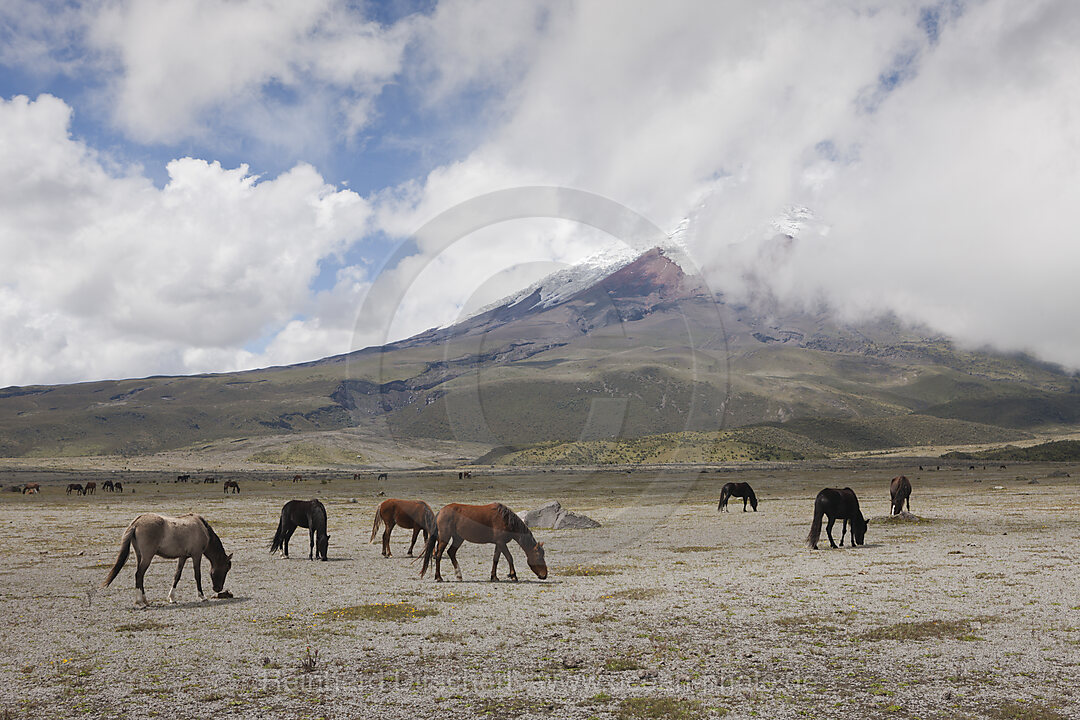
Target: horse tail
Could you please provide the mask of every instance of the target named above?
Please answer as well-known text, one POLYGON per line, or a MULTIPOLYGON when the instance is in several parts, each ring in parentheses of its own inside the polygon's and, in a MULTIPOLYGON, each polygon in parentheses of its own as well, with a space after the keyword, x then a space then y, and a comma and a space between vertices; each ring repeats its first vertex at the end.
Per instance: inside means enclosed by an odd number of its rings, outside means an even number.
POLYGON ((101 587, 105 587, 109 586, 119 573, 129 557, 131 545, 134 539, 135 531, 135 523, 133 522, 126 530, 122 538, 122 543, 115 564, 107 576, 101 587))
POLYGON ((420 576, 423 579, 428 569, 438 538, 437 524, 432 527, 427 539, 422 557, 423 561, 420 576))
POLYGON ((286 532, 286 520, 288 511, 287 508, 283 508, 277 529, 273 538, 270 548, 270 553, 273 553, 282 549, 284 543, 286 532))
POLYGON ((820 538, 822 527, 824 512, 820 498, 815 501, 814 516, 810 531, 806 539, 807 543, 811 548, 816 549, 820 538))
POLYGON ((369 544, 373 544, 375 542, 377 533, 382 520, 381 513, 382 504, 380 504, 376 511, 373 523, 372 533, 369 540, 369 544))
POLYGON ((722 488, 719 500, 717 510, 721 510, 728 501, 730 492, 728 487, 726 485, 722 488))

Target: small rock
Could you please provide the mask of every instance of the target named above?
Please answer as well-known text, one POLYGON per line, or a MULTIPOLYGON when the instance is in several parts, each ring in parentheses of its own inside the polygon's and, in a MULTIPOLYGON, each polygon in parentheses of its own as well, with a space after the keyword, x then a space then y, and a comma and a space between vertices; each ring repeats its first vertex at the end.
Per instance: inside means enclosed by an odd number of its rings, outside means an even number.
POLYGON ((562 659, 562 666, 567 669, 574 669, 582 667, 584 661, 579 657, 569 656, 562 659))
POLYGON ((638 678, 643 680, 655 678, 658 674, 657 671, 649 669, 641 669, 638 673, 638 678))

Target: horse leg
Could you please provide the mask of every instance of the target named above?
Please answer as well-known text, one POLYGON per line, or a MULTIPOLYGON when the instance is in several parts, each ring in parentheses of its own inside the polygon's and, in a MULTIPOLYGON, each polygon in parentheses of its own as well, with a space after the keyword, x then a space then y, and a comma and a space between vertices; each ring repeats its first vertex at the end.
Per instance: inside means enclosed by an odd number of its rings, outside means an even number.
POLYGON ((831 547, 835 549, 837 546, 833 538, 832 531, 835 522, 834 518, 830 517, 829 521, 826 527, 826 532, 830 542, 831 547))
POLYGON ((439 539, 435 551, 435 579, 438 583, 443 581, 441 574, 441 560, 442 554, 446 548, 449 541, 447 540, 439 539))
POLYGON ((204 602, 207 600, 203 592, 201 581, 201 562, 202 554, 196 554, 192 556, 193 570, 196 582, 199 599, 204 602))
POLYGON ((499 544, 496 542, 494 550, 493 563, 490 578, 490 582, 498 582, 497 571, 497 567, 501 554, 501 550, 499 544))
POLYGON ((452 543, 448 549, 447 553, 454 567, 456 578, 460 582, 463 578, 460 568, 456 558, 457 550, 464 541, 464 539, 460 537, 454 537, 452 543))
POLYGON ((181 578, 182 572, 187 561, 187 557, 182 557, 178 559, 176 571, 174 576, 174 580, 168 596, 168 602, 175 603, 175 590, 181 578))
POLYGON ((146 558, 139 552, 136 546, 137 563, 137 567, 135 575, 135 586, 137 591, 136 606, 148 607, 149 603, 146 598, 144 588, 144 577, 147 570, 154 555, 150 554, 146 558))
POLYGON ((843 547, 844 543, 844 540, 847 528, 848 523, 848 519, 844 517, 842 525, 842 534, 840 543, 840 547, 843 547))
POLYGON ((288 544, 291 537, 295 531, 297 526, 290 523, 286 530, 282 544, 282 558, 288 558, 288 544))
POLYGON ((504 556, 505 556, 510 568, 510 571, 508 576, 511 580, 516 582, 518 580, 512 556, 505 541, 497 546, 497 549, 501 551, 504 556))
POLYGON ((384 557, 388 558, 392 556, 390 543, 392 530, 395 526, 394 520, 385 521, 385 527, 383 535, 383 549, 382 553, 384 557))
POLYGON ((310 521, 309 534, 309 560, 313 560, 314 549, 315 541, 315 523, 310 521))
MULTIPOLYGON (((421 531, 421 527, 415 527, 413 531, 411 543, 408 552, 408 556, 413 556, 414 548, 418 538, 421 531)), ((425 540, 426 543, 426 537, 425 540)))
POLYGON ((747 508, 748 498, 746 497, 743 498, 744 502, 744 507, 743 511, 746 512, 747 512, 747 508))

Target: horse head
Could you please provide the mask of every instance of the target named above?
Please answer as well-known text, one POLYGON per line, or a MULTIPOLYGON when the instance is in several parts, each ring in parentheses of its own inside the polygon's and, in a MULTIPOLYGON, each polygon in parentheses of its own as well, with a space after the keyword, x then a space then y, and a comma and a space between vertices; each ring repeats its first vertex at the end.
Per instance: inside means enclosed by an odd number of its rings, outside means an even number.
POLYGON ((212 565, 211 574, 212 585, 214 592, 219 593, 224 589, 224 585, 227 574, 231 568, 231 562, 232 554, 228 554, 221 563, 212 565))
POLYGON ((327 554, 329 538, 329 534, 324 533, 317 538, 316 543, 317 556, 323 561, 327 560, 327 554))
POLYGON ((851 521, 851 529, 853 541, 857 545, 863 545, 866 531, 869 523, 861 515, 851 521))
POLYGON ((542 580, 547 579, 548 571, 545 560, 545 553, 543 547, 543 542, 537 542, 531 549, 525 548, 528 564, 536 576, 542 580))

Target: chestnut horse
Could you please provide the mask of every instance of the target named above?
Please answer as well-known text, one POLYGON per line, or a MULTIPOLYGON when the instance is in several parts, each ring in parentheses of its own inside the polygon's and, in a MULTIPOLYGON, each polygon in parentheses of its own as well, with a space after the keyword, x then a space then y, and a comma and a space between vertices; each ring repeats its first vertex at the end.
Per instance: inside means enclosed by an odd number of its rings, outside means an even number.
POLYGON ((35 494, 40 492, 40 483, 27 483, 22 490, 22 494, 35 494))
POLYGON ((907 477, 902 475, 892 479, 890 484, 891 510, 891 515, 898 515, 903 511, 906 500, 908 510, 910 513, 910 496, 912 488, 910 482, 907 477))
POLYGON ((496 544, 490 580, 497 581, 497 566, 501 555, 505 556, 510 566, 509 578, 515 582, 517 578, 512 557, 507 546, 509 540, 515 540, 525 552, 529 566, 540 580, 546 579, 548 574, 542 542, 537 542, 529 528, 511 509, 499 503, 492 503, 485 505, 468 505, 455 503, 443 507, 436 517, 436 532, 430 536, 426 544, 420 576, 425 576, 432 554, 435 558, 435 580, 442 582, 440 568, 442 552, 446 551, 454 567, 456 577, 460 582, 462 575, 456 557, 457 550, 465 540, 480 544, 496 544))
POLYGON ((391 558, 390 541, 393 528, 398 525, 405 529, 413 530, 412 538, 407 555, 412 556, 418 536, 423 531, 426 544, 435 530, 435 515, 432 509, 426 502, 391 498, 384 501, 377 508, 369 543, 374 543, 380 523, 385 526, 382 541, 382 556, 391 558))
POLYGON ((857 496, 851 488, 838 489, 832 488, 825 488, 818 493, 815 502, 812 526, 806 540, 812 549, 817 549, 821 531, 823 516, 827 515, 829 520, 826 530, 831 546, 837 548, 831 532, 836 519, 843 519, 843 525, 840 546, 843 546, 844 536, 850 519, 852 545, 862 545, 868 524, 862 515, 857 496))
POLYGON ((738 483, 730 482, 725 484, 722 488, 718 506, 718 511, 726 510, 728 502, 730 497, 741 497, 744 501, 744 511, 745 513, 748 501, 756 513, 758 502, 755 493, 749 484, 744 482, 738 483))
POLYGON ((173 585, 168 597, 169 602, 175 602, 174 593, 188 558, 192 559, 199 599, 205 601, 201 580, 201 561, 204 554, 211 563, 211 578, 214 591, 221 595, 227 573, 231 567, 231 555, 226 554, 219 538, 205 519, 198 515, 190 513, 174 518, 147 512, 136 517, 124 532, 121 547, 114 565, 102 585, 106 587, 114 580, 128 559, 131 546, 134 545, 137 559, 135 586, 137 591, 136 606, 148 606, 143 587, 144 576, 153 558, 157 556, 178 560, 173 585))

